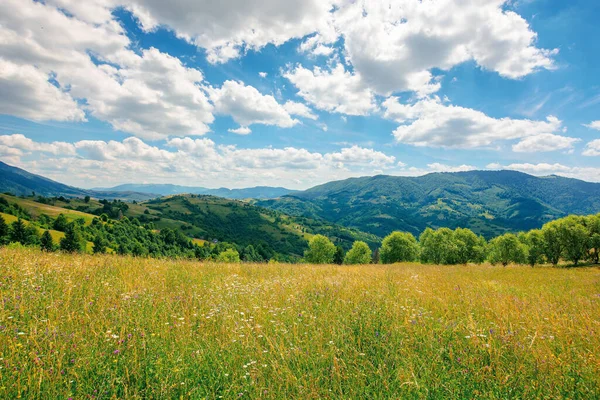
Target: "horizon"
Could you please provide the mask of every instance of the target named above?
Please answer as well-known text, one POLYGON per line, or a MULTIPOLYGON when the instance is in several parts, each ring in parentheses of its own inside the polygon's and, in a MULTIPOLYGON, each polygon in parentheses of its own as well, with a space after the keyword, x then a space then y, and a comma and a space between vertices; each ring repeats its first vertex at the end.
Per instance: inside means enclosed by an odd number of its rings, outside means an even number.
POLYGON ((280 6, 255 1, 216 5, 212 9, 184 0, 166 6, 145 0, 95 0, 87 3, 68 0, 4 0, 0 8, 0 77, 0 159, 31 172, 77 187, 112 187, 130 182, 189 184, 210 188, 283 187, 298 190, 352 177, 380 175, 421 176, 429 173, 477 170, 514 170, 537 176, 555 175, 600 183, 600 77, 596 72, 600 56, 599 29, 600 7, 592 0, 565 2, 487 0, 474 5, 454 0, 413 3, 409 0, 382 0, 371 2, 293 0, 280 6))
MULTIPOLYGON (((171 183, 157 182, 152 183, 132 182, 123 183, 112 186, 98 186, 90 187, 69 185, 59 180, 52 179, 56 182, 76 188, 91 191, 96 191, 111 190, 123 186, 133 185, 144 186, 172 186, 193 189, 222 190, 240 190, 261 188, 262 187, 272 189, 281 189, 288 190, 292 192, 300 192, 331 183, 355 179, 375 178, 380 176, 385 177, 412 178, 418 178, 433 174, 460 174, 474 172, 512 172, 522 174, 536 178, 546 178, 555 177, 567 179, 572 179, 588 183, 600 183, 556 174, 544 175, 535 175, 515 170, 505 169, 496 170, 488 169, 479 170, 475 169, 464 171, 444 171, 428 172, 421 175, 393 175, 383 174, 355 176, 337 180, 328 181, 308 187, 297 189, 281 186, 266 186, 262 185, 243 187, 225 187, 227 186, 216 187, 181 185, 171 183)), ((27 172, 31 172, 16 166, 5 163, 1 160, 0 161, 9 167, 21 169, 27 172)), ((172 195, 187 194, 194 194, 192 193, 181 192, 172 195)), ((42 175, 34 174, 43 178, 50 179, 42 175)))

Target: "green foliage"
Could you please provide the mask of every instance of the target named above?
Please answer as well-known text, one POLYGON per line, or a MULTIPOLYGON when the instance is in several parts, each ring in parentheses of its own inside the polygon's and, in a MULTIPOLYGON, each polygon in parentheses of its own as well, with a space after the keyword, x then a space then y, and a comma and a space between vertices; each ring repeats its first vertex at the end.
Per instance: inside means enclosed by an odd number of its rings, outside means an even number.
POLYGON ((100 234, 96 234, 93 241, 93 253, 96 254, 102 254, 106 253, 107 249, 107 243, 105 238, 100 234))
POLYGON ((344 264, 370 264, 372 256, 372 252, 368 245, 364 242, 356 241, 346 255, 344 259, 344 264))
POLYGON ((344 250, 341 246, 336 246, 336 250, 334 256, 333 263, 339 265, 343 264, 345 259, 344 250))
POLYGON ((458 228, 453 232, 454 240, 458 248, 456 263, 461 264, 466 264, 470 262, 477 263, 481 263, 485 260, 486 254, 486 248, 487 244, 485 240, 482 236, 477 236, 472 230, 465 228, 458 228))
POLYGON ((53 229, 58 231, 65 232, 69 223, 65 215, 63 214, 59 214, 55 220, 52 226, 53 229))
POLYGON ((248 245, 242 252, 242 260, 246 262, 250 262, 255 263, 264 261, 263 257, 260 255, 252 245, 248 245))
POLYGON ((239 263, 240 261, 240 257, 238 252, 234 249, 227 249, 219 254, 216 260, 217 262, 228 263, 239 263))
POLYGON ((588 239, 589 235, 588 231, 584 225, 584 220, 582 217, 574 216, 569 216, 558 221, 558 226, 560 238, 563 245, 564 253, 565 258, 570 261, 576 266, 587 254, 588 250, 588 239))
POLYGON ((416 239, 412 234, 405 232, 393 232, 384 239, 380 251, 380 257, 381 263, 386 264, 408 261, 414 261, 418 258, 419 248, 416 239))
POLYGON ((521 242, 522 243, 527 246, 528 249, 527 262, 531 267, 544 262, 544 236, 541 230, 537 229, 524 233, 520 233, 518 237, 521 242))
POLYGON ((52 236, 48 230, 45 230, 41 237, 40 242, 40 246, 43 251, 45 251, 50 252, 55 250, 55 247, 52 236))
POLYGON ((592 215, 585 217, 585 223, 588 230, 589 236, 589 240, 588 244, 589 250, 589 257, 592 262, 596 264, 600 263, 599 262, 600 250, 600 214, 598 215, 592 215))
POLYGON ((2 216, 0 216, 0 246, 9 242, 9 237, 10 229, 8 225, 2 216))
POLYGON ((419 236, 419 241, 421 249, 420 260, 425 263, 442 264, 458 264, 460 259, 459 253, 460 249, 457 242, 454 237, 454 232, 447 228, 442 228, 435 230, 428 228, 419 236))
POLYGON ((542 227, 543 243, 543 249, 544 255, 549 262, 556 266, 560 260, 564 250, 564 244, 562 238, 560 227, 559 228, 560 222, 557 220, 546 224, 542 227))
POLYGON ((23 244, 25 244, 27 240, 27 234, 24 223, 20 218, 11 224, 10 235, 10 242, 17 242, 23 244))
POLYGON ((494 264, 501 263, 504 267, 510 263, 515 263, 519 264, 527 262, 527 246, 520 242, 516 235, 508 233, 493 239, 489 244, 489 261, 494 264))
POLYGON ((330 264, 333 262, 336 250, 335 245, 326 237, 322 235, 315 235, 309 242, 309 247, 306 251, 304 255, 305 260, 307 263, 318 264, 330 264))
POLYGON ((65 235, 60 241, 60 250, 71 253, 79 252, 83 252, 85 248, 85 243, 83 239, 80 231, 80 227, 75 223, 71 223, 67 225, 65 231, 65 235))

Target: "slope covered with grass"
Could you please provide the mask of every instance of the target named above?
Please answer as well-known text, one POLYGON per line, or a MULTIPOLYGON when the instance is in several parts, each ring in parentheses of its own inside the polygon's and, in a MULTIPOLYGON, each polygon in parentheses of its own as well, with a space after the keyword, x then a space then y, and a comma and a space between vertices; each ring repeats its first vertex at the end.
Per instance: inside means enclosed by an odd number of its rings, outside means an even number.
POLYGON ((600 269, 558 269, 515 267, 467 266, 449 267, 410 265, 339 267, 335 266, 207 264, 104 256, 45 254, 34 250, 0 248, 0 398, 269 398, 450 398, 598 398, 600 394, 600 269))

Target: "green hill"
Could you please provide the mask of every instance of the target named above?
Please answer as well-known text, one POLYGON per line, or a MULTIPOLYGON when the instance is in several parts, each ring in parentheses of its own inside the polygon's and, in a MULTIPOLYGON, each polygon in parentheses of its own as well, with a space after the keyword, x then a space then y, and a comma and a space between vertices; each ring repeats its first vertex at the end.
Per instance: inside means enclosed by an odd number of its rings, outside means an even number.
POLYGON ((211 241, 215 240, 235 243, 242 246, 262 244, 270 247, 277 253, 298 256, 302 255, 308 239, 315 234, 323 234, 329 237, 336 243, 348 250, 354 240, 363 240, 375 247, 380 241, 380 237, 322 221, 299 217, 292 217, 276 211, 255 206, 246 202, 203 195, 178 195, 165 197, 130 206, 125 215, 138 218, 142 223, 152 222, 159 228, 175 221, 184 225, 180 227, 189 236, 211 241))
POLYGON ((507 231, 518 231, 541 227, 545 222, 571 214, 592 214, 600 211, 600 184, 555 176, 537 177, 514 171, 472 171, 457 173, 436 173, 418 177, 379 176, 348 179, 329 183, 273 200, 257 201, 257 205, 274 209, 293 215, 320 219, 382 236, 394 230, 403 230, 418 234, 427 227, 467 227, 489 238, 507 231))

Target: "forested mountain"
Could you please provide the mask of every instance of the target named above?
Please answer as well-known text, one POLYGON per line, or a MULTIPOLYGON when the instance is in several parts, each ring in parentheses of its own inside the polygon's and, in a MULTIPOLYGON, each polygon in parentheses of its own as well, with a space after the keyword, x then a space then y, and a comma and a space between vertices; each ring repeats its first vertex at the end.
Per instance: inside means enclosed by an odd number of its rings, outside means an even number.
POLYGON ((417 177, 380 176, 357 178, 327 183, 302 192, 298 192, 278 199, 260 201, 256 204, 294 215, 321 219, 382 236, 394 230, 401 230, 418 234, 428 227, 466 227, 489 238, 507 231, 518 231, 541 227, 545 222, 571 214, 592 214, 600 211, 600 184, 555 176, 537 177, 514 171, 470 171, 455 173, 435 173, 417 177))
POLYGON ((249 188, 237 189, 230 189, 226 188, 212 189, 201 187, 184 186, 168 184, 125 184, 109 188, 94 188, 93 190, 101 191, 120 192, 139 192, 164 196, 180 194, 194 194, 209 195, 226 198, 235 199, 247 199, 251 198, 258 199, 269 199, 276 198, 293 193, 293 191, 282 187, 275 187, 261 186, 249 188))

